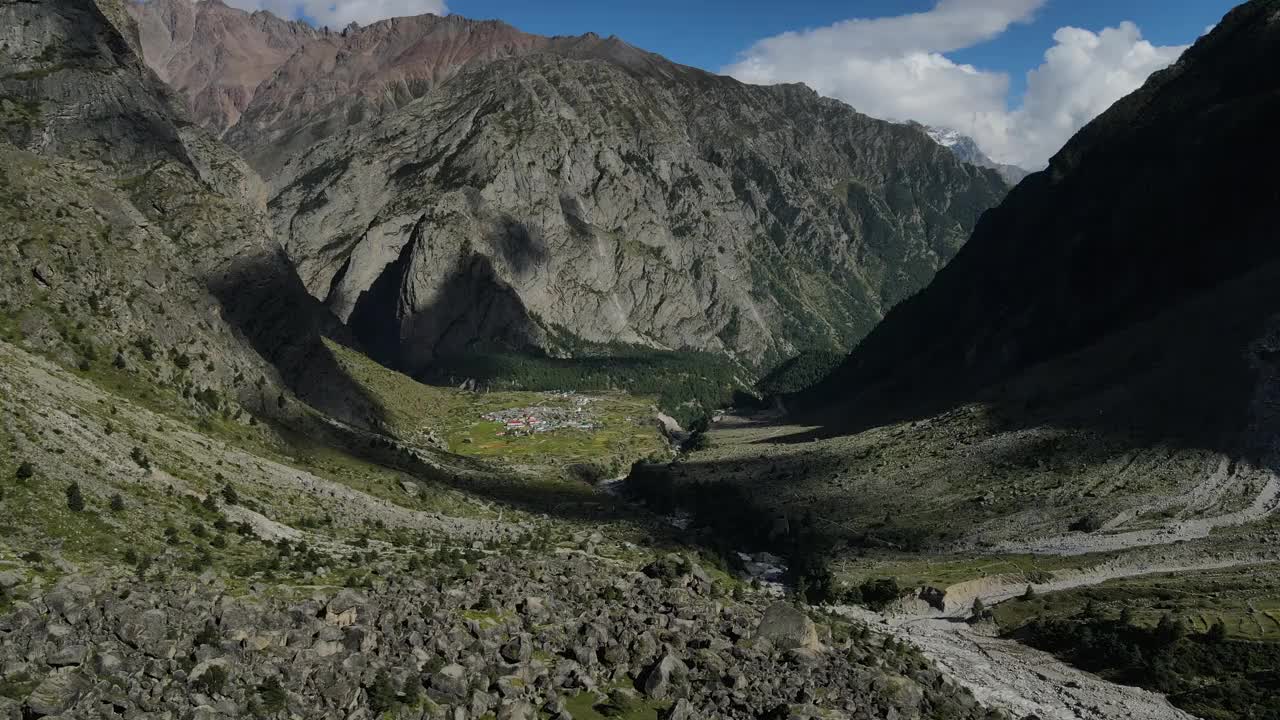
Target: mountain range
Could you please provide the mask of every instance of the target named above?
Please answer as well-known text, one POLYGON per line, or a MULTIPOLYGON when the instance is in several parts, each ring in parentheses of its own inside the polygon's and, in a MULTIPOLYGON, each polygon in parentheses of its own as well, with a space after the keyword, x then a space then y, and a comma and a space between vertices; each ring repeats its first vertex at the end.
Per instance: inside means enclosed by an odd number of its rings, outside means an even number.
POLYGON ((429 16, 399 18, 333 32, 227 7, 218 1, 157 0, 128 6, 138 23, 145 60, 185 98, 197 121, 235 149, 267 179, 274 229, 312 296, 322 301, 386 364, 420 374, 437 358, 491 348, 570 354, 584 347, 632 346, 725 353, 750 369, 770 366, 804 349, 849 349, 896 303, 918 290, 954 255, 983 212, 1001 200, 1008 187, 996 173, 958 160, 919 129, 875 120, 800 86, 756 87, 679 65, 610 37, 535 37, 498 22, 429 16))
POLYGON ((602 717, 971 720, 1012 717, 1254 718, 1280 713, 1273 687, 1280 650, 1280 250, 1273 227, 1280 113, 1280 0, 1253 0, 1232 11, 1181 58, 1081 130, 1042 170, 1011 184, 957 132, 877 120, 799 85, 754 86, 674 63, 610 37, 534 37, 499 22, 423 16, 330 30, 209 1, 24 0, 0 3, 0 443, 0 717, 301 717, 597 720, 602 717), (421 383, 443 366, 469 371, 512 351, 552 378, 542 390, 421 383), (772 368, 761 388, 779 394, 776 412, 698 394, 708 376, 738 389, 772 368))

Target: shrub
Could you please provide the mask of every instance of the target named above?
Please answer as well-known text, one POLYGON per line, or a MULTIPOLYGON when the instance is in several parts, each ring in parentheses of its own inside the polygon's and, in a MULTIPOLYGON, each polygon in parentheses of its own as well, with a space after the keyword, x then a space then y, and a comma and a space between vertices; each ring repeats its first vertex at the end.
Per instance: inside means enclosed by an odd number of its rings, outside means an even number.
POLYGON ((1069 530, 1090 533, 1097 531, 1102 527, 1104 522, 1102 517, 1096 513, 1091 512, 1080 518, 1074 522, 1069 526, 1069 530))
POLYGON ((987 610, 985 604, 980 597, 975 597, 971 609, 971 614, 974 619, 980 619, 986 616, 987 610))
POLYGON ((31 462, 23 461, 18 467, 16 473, 17 479, 22 480, 28 479, 34 476, 35 470, 34 466, 31 462))
POLYGON ((220 642, 221 638, 215 625, 211 622, 206 621, 201 631, 197 634, 193 640, 195 646, 207 645, 211 646, 216 645, 220 642))
POLYGON ((211 410, 216 411, 220 405, 220 399, 216 391, 211 388, 204 388, 195 393, 195 398, 201 403, 211 410))
POLYGON ((192 682, 196 689, 207 695, 215 695, 220 694, 226 683, 228 676, 226 669, 219 665, 215 665, 210 667, 192 682))
POLYGON ((151 467, 150 459, 142 448, 135 446, 131 451, 130 456, 133 461, 140 467, 145 470, 149 470, 151 467))
POLYGON ((224 502, 229 505, 237 505, 239 501, 238 493, 231 484, 227 483, 222 489, 221 492, 224 502))
POLYGON ((287 693, 277 677, 273 676, 266 679, 257 689, 258 695, 261 700, 263 709, 270 713, 278 713, 287 706, 287 693))
POLYGON ((122 512, 126 509, 126 504, 124 498, 119 493, 112 495, 110 502, 110 508, 112 511, 117 513, 122 512))
POLYGON ((411 672, 405 679, 402 686, 400 699, 404 704, 412 706, 418 703, 422 686, 420 679, 411 672))
POLYGON ((709 449, 711 445, 710 439, 705 432, 694 432, 688 439, 683 446, 686 451, 701 451, 709 449))
POLYGON ((386 671, 379 671, 373 682, 366 690, 371 708, 376 713, 380 714, 392 709, 396 701, 397 695, 393 684, 386 671))
POLYGON ((901 592, 896 578, 885 578, 883 579, 869 579, 863 582, 859 588, 862 603, 867 607, 873 610, 880 611, 899 599, 901 592))
POLYGON ((65 489, 68 508, 74 512, 80 512, 85 508, 85 503, 79 484, 74 482, 65 489))

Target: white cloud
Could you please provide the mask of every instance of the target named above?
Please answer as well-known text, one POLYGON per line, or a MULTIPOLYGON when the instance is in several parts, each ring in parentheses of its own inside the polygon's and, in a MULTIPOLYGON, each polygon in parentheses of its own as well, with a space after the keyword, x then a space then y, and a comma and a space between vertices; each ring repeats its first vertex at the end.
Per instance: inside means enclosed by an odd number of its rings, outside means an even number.
POLYGON ((226 0, 229 5, 250 11, 266 10, 278 16, 290 19, 305 18, 317 26, 327 26, 333 29, 340 29, 355 21, 363 25, 386 18, 417 15, 428 13, 443 15, 447 13, 446 0, 226 0))
POLYGON ((1127 22, 1097 33, 1072 27, 1060 28, 1053 36, 1054 44, 1045 54, 1043 63, 1027 74, 1027 90, 1019 107, 1008 108, 1009 76, 954 62, 944 54, 993 39, 1014 23, 1029 22, 1045 0, 941 0, 931 11, 895 17, 847 20, 825 28, 783 34, 758 42, 723 72, 752 83, 804 82, 822 94, 842 99, 866 114, 893 120, 911 120, 954 128, 974 137, 987 154, 997 161, 1038 169, 1077 130, 1124 95, 1139 87, 1149 74, 1175 61, 1186 46, 1156 47, 1143 39, 1137 25, 1127 22))

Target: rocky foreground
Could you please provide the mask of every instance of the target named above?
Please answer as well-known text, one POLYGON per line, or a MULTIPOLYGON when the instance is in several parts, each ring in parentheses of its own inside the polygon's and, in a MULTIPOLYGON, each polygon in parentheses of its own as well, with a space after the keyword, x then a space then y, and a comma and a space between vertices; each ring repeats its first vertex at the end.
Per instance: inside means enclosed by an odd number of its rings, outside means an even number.
MULTIPOLYGON (((123 577, 68 576, 40 595, 22 600, 19 587, 7 589, 9 609, 0 619, 0 718, 240 718, 244 717, 517 719, 615 716, 677 718, 997 718, 906 646, 870 633, 863 626, 835 620, 816 624, 802 610, 740 589, 728 595, 695 564, 672 555, 638 572, 606 567, 586 555, 492 558, 479 562, 463 580, 382 577, 369 589, 306 588, 234 593, 211 575, 196 583, 139 584, 123 577)), ((20 578, 6 573, 3 584, 11 586, 20 578)))

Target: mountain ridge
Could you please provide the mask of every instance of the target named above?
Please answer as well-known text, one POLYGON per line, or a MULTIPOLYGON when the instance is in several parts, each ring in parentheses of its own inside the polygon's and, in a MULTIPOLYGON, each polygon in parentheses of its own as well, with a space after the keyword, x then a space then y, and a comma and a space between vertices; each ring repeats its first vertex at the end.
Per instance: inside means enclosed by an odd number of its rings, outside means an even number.
MULTIPOLYGON (((501 22, 423 16, 388 20, 307 40, 260 85, 223 137, 269 180, 275 228, 312 294, 357 328, 393 367, 421 373, 434 358, 491 347, 563 354, 580 344, 723 352, 749 367, 767 367, 805 349, 848 349, 894 303, 922 286, 957 249, 976 221, 1007 189, 996 174, 964 164, 915 129, 874 120, 798 85, 760 88, 677 64, 612 37, 527 35, 501 22), (518 168, 492 148, 531 158, 518 168), (463 222, 447 233, 431 223, 463 222), (427 306, 445 308, 433 321, 427 306)), ((216 49, 222 41, 216 33, 195 44, 216 49)), ((142 15, 159 10, 148 5, 133 6, 142 15)))
POLYGON ((1032 172, 1016 165, 997 163, 985 154, 974 139, 950 128, 919 125, 935 142, 951 150, 961 159, 975 165, 996 170, 1011 187, 1015 185, 1032 172))

